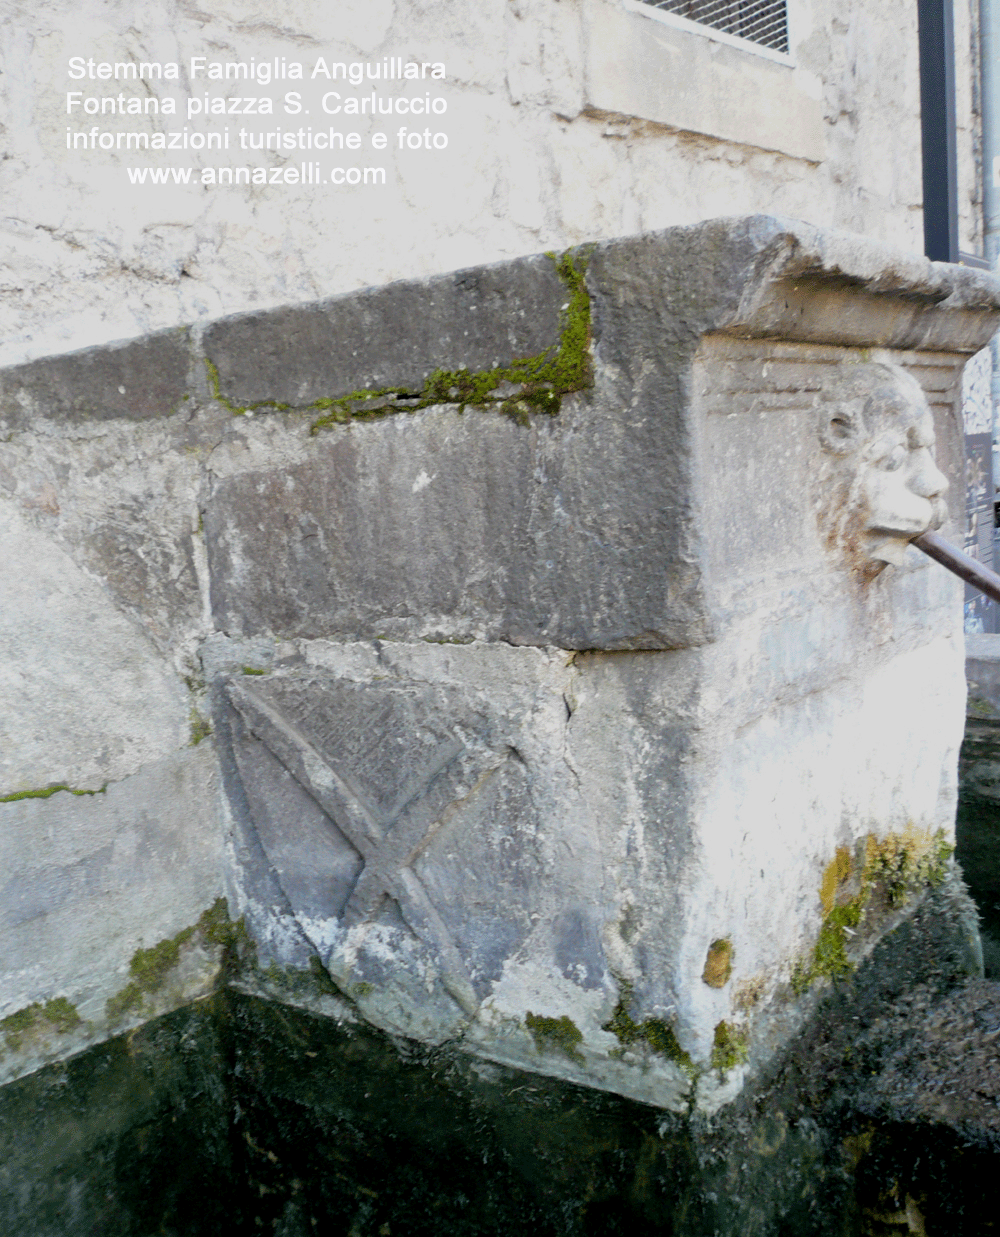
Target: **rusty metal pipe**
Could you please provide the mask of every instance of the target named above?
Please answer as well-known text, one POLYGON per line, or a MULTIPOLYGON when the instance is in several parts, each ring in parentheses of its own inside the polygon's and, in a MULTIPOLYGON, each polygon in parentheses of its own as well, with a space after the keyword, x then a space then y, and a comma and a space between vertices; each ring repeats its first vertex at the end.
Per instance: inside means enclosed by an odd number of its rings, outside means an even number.
POLYGON ((929 531, 914 539, 911 544, 929 556, 968 583, 996 601, 1000 602, 1000 575, 968 556, 940 536, 937 532, 929 531))

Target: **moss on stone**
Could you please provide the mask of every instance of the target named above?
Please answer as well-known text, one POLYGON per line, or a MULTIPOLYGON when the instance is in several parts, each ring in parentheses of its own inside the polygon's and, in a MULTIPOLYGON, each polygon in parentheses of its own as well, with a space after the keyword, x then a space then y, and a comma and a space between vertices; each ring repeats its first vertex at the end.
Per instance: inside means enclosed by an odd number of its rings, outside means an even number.
POLYGON ((80 1025, 82 1021, 75 1005, 62 996, 42 1003, 35 1002, 0 1020, 0 1029, 7 1047, 15 1052, 24 1046, 25 1041, 37 1034, 54 1031, 58 1034, 65 1034, 80 1025))
POLYGON ((566 1015, 556 1018, 540 1016, 529 1011, 526 1015, 525 1022, 533 1037, 537 1049, 540 1054, 548 1049, 558 1050, 578 1064, 584 1064, 585 1060, 578 1047, 583 1041, 582 1034, 573 1021, 566 1015))
MULTIPOLYGON (((559 343, 537 355, 512 361, 509 365, 473 372, 461 366, 453 370, 435 369, 417 391, 402 387, 363 388, 332 397, 321 397, 304 407, 323 414, 310 426, 313 434, 330 426, 358 419, 375 419, 403 411, 412 413, 433 405, 457 404, 461 413, 467 407, 491 407, 526 424, 531 412, 558 414, 563 396, 594 385, 589 352, 591 321, 590 300, 585 281, 587 254, 568 251, 562 254, 548 253, 569 295, 562 313, 559 343), (500 398, 494 393, 506 382, 518 389, 500 398)), ((204 358, 211 395, 237 416, 260 410, 291 411, 291 405, 268 399, 241 406, 222 394, 218 369, 209 358, 204 358)))
POLYGON ((695 1067, 688 1053, 682 1049, 672 1026, 667 1022, 656 1019, 647 1019, 638 1024, 629 1013, 634 987, 629 981, 619 978, 619 1000, 609 1021, 601 1028, 614 1034, 625 1049, 642 1042, 651 1050, 672 1060, 689 1074, 695 1073, 695 1067))
MULTIPOLYGON (((293 1000, 314 997, 333 996, 342 998, 346 995, 338 987, 322 964, 319 958, 315 955, 310 958, 308 968, 281 967, 272 960, 267 969, 259 972, 270 988, 275 989, 285 997, 293 1000)), ((373 990, 370 984, 357 986, 373 990)))
POLYGON ((271 672, 267 669, 248 666, 242 666, 241 669, 243 675, 254 676, 259 676, 266 675, 271 672))
POLYGON ((720 989, 728 982, 732 972, 733 948, 731 941, 726 938, 721 938, 712 942, 708 949, 702 977, 704 983, 713 988, 720 989))
POLYGON ((832 911, 838 890, 853 874, 854 866, 850 850, 846 847, 838 847, 833 861, 827 865, 824 871, 820 889, 820 898, 824 913, 828 915, 832 911))
POLYGON ((203 740, 213 734, 210 722, 200 714, 197 709, 192 708, 189 715, 190 733, 189 746, 196 746, 203 740))
POLYGON ((133 954, 129 967, 130 981, 106 1002, 106 1015, 110 1023, 117 1023, 130 1014, 141 1014, 147 1006, 147 998, 162 990, 180 961, 182 947, 193 941, 221 950, 221 966, 217 983, 226 983, 238 974, 251 974, 287 997, 344 996, 318 958, 312 956, 308 968, 281 968, 273 960, 265 970, 258 967, 256 943, 248 931, 244 919, 230 919, 226 898, 219 898, 194 924, 146 949, 139 949, 133 954))
POLYGON ((847 944, 862 921, 867 906, 875 893, 881 892, 889 907, 900 907, 919 889, 940 884, 946 873, 948 861, 954 849, 941 830, 931 833, 909 823, 901 833, 892 833, 880 839, 871 833, 860 843, 858 857, 853 857, 847 847, 838 848, 834 858, 824 870, 819 892, 824 918, 811 956, 796 963, 791 979, 791 986, 796 995, 801 995, 819 979, 840 979, 851 973, 857 965, 848 957, 847 944))
POLYGON ((926 886, 936 887, 943 881, 954 846, 947 841, 943 829, 934 833, 916 828, 911 822, 901 834, 891 834, 880 841, 868 835, 866 858, 866 879, 870 882, 879 882, 884 888, 891 906, 902 905, 914 890, 926 886))
POLYGON ((106 793, 107 784, 95 790, 74 788, 66 784, 58 784, 48 787, 21 791, 0 797, 0 803, 14 802, 33 798, 46 799, 59 792, 64 792, 79 796, 89 796, 106 793))
POLYGON ((130 1013, 138 1013, 143 1009, 147 997, 161 990, 166 984, 171 973, 180 961, 181 947, 198 937, 203 944, 217 946, 228 952, 245 932, 242 919, 235 923, 229 919, 227 903, 223 897, 202 914, 196 923, 182 930, 173 937, 163 939, 147 949, 137 949, 129 964, 130 981, 106 1002, 106 1015, 110 1023, 116 1023, 130 1013))
POLYGON ((196 929, 206 942, 226 947, 232 944, 241 933, 248 939, 243 919, 236 921, 230 920, 226 898, 220 897, 212 906, 202 914, 197 922, 196 929))
POLYGON ((748 1058, 748 1032, 723 1020, 717 1024, 714 1031, 713 1046, 710 1060, 712 1068, 717 1070, 721 1076, 731 1069, 745 1062, 748 1058))

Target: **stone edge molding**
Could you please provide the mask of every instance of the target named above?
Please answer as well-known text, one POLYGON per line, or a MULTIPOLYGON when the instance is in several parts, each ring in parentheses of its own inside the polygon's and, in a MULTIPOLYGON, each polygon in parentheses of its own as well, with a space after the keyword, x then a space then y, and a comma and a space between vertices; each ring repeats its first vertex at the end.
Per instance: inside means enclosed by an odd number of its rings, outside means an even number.
MULTIPOLYGON (((45 357, 0 370, 0 434, 9 435, 36 422, 75 423, 123 418, 143 420, 174 414, 187 399, 220 397, 236 405, 270 401, 296 409, 376 386, 418 386, 435 367, 486 369, 556 346, 566 291, 548 257, 534 256, 424 279, 403 281, 312 302, 235 315, 196 326, 185 326, 80 351, 45 357)), ((723 219, 585 246, 595 339, 601 339, 604 306, 614 294, 620 311, 628 297, 627 264, 648 270, 647 259, 661 263, 679 251, 700 257, 701 277, 656 308, 693 353, 702 334, 715 331, 741 336, 866 347, 976 352, 991 338, 1000 306, 1000 280, 985 271, 939 263, 847 232, 827 230, 784 218, 760 215, 736 220, 723 219), (613 294, 607 276, 613 269, 618 292, 613 294)))

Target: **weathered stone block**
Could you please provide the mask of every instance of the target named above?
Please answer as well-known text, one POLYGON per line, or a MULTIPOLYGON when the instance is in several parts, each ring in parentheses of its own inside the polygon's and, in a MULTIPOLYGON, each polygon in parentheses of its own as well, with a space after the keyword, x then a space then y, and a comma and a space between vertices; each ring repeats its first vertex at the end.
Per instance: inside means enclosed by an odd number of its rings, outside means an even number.
POLYGON ((61 783, 92 790, 135 773, 142 765, 169 755, 187 741, 189 703, 176 675, 164 664, 154 644, 117 609, 97 582, 59 545, 30 523, 10 504, 0 504, 0 748, 0 798, 61 783))
MULTIPOLYGON (((599 246, 589 258, 596 386, 565 401, 559 416, 523 426, 486 412, 441 407, 331 428, 312 459, 285 455, 275 469, 223 458, 206 517, 215 622, 251 647, 278 636, 271 678, 231 679, 227 698, 238 715, 230 796, 263 853, 243 866, 239 898, 264 923, 275 868, 287 915, 367 1020, 435 1042, 461 1034, 471 1052, 682 1109, 692 1097, 710 1113, 737 1095, 747 1070, 761 1070, 830 978, 844 975, 943 878, 955 811, 954 769, 963 718, 959 586, 906 546, 910 537, 946 518, 945 494, 961 490, 961 446, 954 406, 962 360, 991 328, 998 308, 993 281, 782 222, 716 223, 599 246), (382 755, 393 788, 431 740, 455 734, 480 789, 427 796, 425 835, 400 831, 393 878, 354 812, 387 796, 366 786, 360 736, 382 755), (311 891, 305 828, 340 848, 322 899, 311 891), (313 803, 277 824, 290 782, 313 803), (706 981, 707 960, 724 946, 729 965, 722 983, 706 981), (387 902, 358 911, 367 873, 387 902)), ((279 961, 297 956, 272 934, 279 961)), ((395 830, 369 809, 381 838, 395 830)))
MULTIPOLYGON (((701 424, 696 408, 703 340, 719 335, 896 349, 945 349, 952 382, 958 353, 976 350, 989 335, 996 311, 996 286, 981 272, 936 265, 846 236, 763 217, 712 223, 598 245, 586 258, 593 327, 595 386, 565 401, 560 416, 519 425, 489 413, 440 409, 328 427, 311 459, 297 466, 245 468, 219 479, 206 509, 215 622, 226 631, 286 637, 487 639, 578 648, 669 648, 700 644, 712 636, 711 606, 705 594, 701 486, 715 484, 700 456, 701 424)), ((438 284, 400 285, 392 297, 431 303, 431 318, 448 339, 461 330, 454 298, 438 305, 438 284)), ((378 383, 410 384, 434 367, 431 357, 415 380, 410 360, 387 347, 378 383)), ((363 319, 378 302, 361 293, 335 302, 339 314, 363 319)), ((324 379, 326 397, 347 395, 358 380, 353 369, 324 379)), ((816 396, 807 383, 800 391, 801 416, 809 419, 816 396)), ((324 350, 354 364, 333 333, 324 336, 324 350)), ((290 403, 306 404, 314 389, 282 389, 290 403)), ((252 376, 264 347, 239 354, 252 376)), ((527 268, 514 263, 509 274, 516 290, 527 268)), ((249 378, 255 398, 279 398, 249 378)), ((290 372, 299 372, 295 343, 288 357, 290 372)), ((461 277, 497 281, 494 270, 461 277)), ((252 319, 257 341, 268 317, 252 319)), ((395 300, 388 300, 386 320, 395 323, 395 300)), ((281 339, 283 318, 274 319, 274 339, 281 339)), ((781 487, 767 485, 765 491, 780 502, 781 487)))
POLYGON ((190 343, 187 329, 177 329, 61 356, 48 357, 0 371, 0 433, 9 434, 41 420, 73 424, 119 418, 139 420, 162 417, 176 411, 190 388, 190 343))
POLYGON ((479 370, 509 365, 514 359, 538 354, 558 343, 561 308, 568 296, 551 259, 538 255, 491 267, 475 268, 425 280, 399 282, 310 304, 235 316, 212 324, 203 334, 202 345, 217 374, 220 394, 240 406, 264 400, 300 406, 365 388, 400 386, 421 390, 428 375, 437 368, 479 370))
POLYGON ((211 989, 220 971, 218 952, 207 952, 194 940, 160 958, 155 951, 193 925, 222 892, 222 841, 217 801, 218 785, 214 755, 208 743, 146 766, 139 774, 110 786, 102 793, 81 795, 62 790, 46 798, 30 797, 0 804, 0 937, 4 945, 0 976, 0 1020, 32 1005, 62 998, 79 1016, 55 1041, 27 1037, 22 1051, 6 1054, 2 1069, 7 1079, 25 1072, 43 1059, 62 1056, 119 1028, 185 1003, 211 989), (130 964, 138 950, 152 950, 151 965, 163 963, 162 973, 119 1000, 117 1015, 114 1000, 137 979, 130 964))

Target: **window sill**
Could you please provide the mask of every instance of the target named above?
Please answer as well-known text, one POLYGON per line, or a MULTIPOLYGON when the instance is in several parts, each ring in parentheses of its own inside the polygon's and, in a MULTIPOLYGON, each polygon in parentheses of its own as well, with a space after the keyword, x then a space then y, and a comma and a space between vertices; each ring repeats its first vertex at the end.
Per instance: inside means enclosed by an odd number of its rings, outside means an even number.
POLYGON ((795 62, 790 55, 726 33, 654 7, 642 0, 621 0, 622 7, 629 11, 693 35, 715 41, 753 55, 757 55, 789 67, 795 67, 795 62))
POLYGON ((713 37, 719 33, 678 18, 656 20, 658 11, 633 0, 584 0, 586 106, 591 110, 633 116, 682 130, 777 152, 818 164, 825 158, 825 129, 818 80, 796 67, 793 59, 731 36, 713 37))

